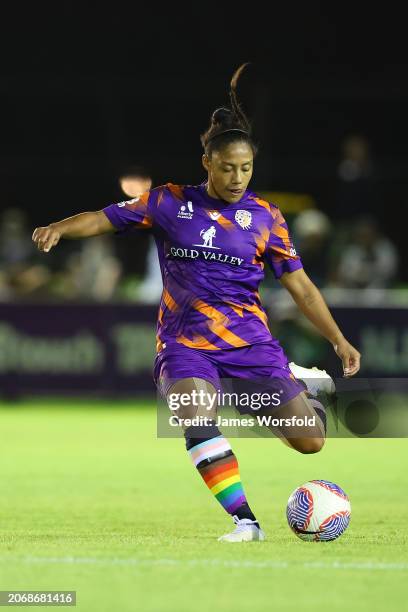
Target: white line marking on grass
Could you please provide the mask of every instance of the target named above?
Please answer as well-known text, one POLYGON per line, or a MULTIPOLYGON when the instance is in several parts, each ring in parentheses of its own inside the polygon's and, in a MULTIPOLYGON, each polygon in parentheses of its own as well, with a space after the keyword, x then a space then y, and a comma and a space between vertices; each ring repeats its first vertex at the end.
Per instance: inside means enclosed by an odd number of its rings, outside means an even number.
POLYGON ((215 566, 233 568, 240 568, 261 569, 265 568, 280 569, 298 568, 313 569, 355 570, 396 571, 408 571, 408 563, 389 563, 373 561, 353 562, 332 561, 328 562, 315 562, 267 561, 208 559, 189 559, 185 560, 173 559, 106 558, 102 557, 36 557, 32 556, 26 557, 5 557, 0 557, 0 562, 18 561, 28 564, 82 564, 95 565, 148 567, 161 566, 179 566, 183 567, 202 566, 215 566))
POLYGON ((376 570, 397 570, 408 571, 408 563, 389 563, 369 561, 363 562, 348 562, 332 561, 331 563, 319 562, 305 562, 302 567, 309 568, 340 569, 376 570))

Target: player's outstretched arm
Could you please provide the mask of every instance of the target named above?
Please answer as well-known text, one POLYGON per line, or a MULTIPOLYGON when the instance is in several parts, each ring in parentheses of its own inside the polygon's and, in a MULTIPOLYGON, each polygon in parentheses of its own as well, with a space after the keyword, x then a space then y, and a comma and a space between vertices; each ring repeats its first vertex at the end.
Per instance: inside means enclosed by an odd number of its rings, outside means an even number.
POLYGON ((360 353, 348 342, 335 322, 321 293, 304 271, 302 268, 293 272, 288 273, 284 273, 280 279, 281 284, 289 291, 297 305, 303 313, 314 325, 321 334, 332 343, 334 350, 341 360, 343 365, 344 376, 349 377, 354 375, 360 370, 360 353))
POLYGON ((87 212, 81 213, 44 227, 38 227, 33 231, 32 239, 40 251, 49 252, 51 248, 57 245, 61 238, 72 239, 79 239, 116 231, 116 229, 111 223, 103 211, 87 212))

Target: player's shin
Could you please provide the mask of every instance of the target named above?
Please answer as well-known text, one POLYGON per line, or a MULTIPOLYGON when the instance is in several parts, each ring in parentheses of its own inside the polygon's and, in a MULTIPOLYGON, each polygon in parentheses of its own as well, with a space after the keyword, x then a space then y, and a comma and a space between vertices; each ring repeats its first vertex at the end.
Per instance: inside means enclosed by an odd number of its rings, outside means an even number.
POLYGON ((237 460, 228 441, 222 434, 215 424, 215 421, 210 421, 208 425, 188 427, 185 431, 186 447, 193 462, 207 486, 226 511, 232 516, 236 516, 239 520, 244 519, 257 521, 249 506, 242 485, 237 460))

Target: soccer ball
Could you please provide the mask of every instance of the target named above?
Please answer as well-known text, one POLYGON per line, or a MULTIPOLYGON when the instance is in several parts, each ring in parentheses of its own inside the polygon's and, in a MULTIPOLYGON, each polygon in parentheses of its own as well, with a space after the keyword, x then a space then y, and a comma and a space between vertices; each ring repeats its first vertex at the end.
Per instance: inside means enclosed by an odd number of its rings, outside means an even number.
POLYGON ((288 523, 293 532, 301 539, 305 541, 330 541, 336 539, 345 531, 349 524, 351 513, 351 508, 349 499, 345 492, 337 485, 329 481, 323 480, 311 480, 296 489, 289 498, 287 505, 287 517, 288 523))

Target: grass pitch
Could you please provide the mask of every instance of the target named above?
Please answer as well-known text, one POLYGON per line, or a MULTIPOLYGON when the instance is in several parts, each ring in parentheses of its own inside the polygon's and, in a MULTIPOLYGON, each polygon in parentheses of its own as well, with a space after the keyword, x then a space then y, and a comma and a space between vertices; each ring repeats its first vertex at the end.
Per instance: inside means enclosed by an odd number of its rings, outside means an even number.
POLYGON ((299 455, 275 439, 230 439, 238 460, 247 497, 268 536, 266 543, 222 544, 215 539, 231 528, 232 522, 207 489, 190 462, 181 439, 156 439, 156 413, 152 406, 131 403, 35 402, 0 406, 1 430, 0 590, 77 590, 77 609, 89 612, 164 611, 285 610, 401 610, 406 604, 408 576, 407 531, 408 519, 407 504, 408 439, 329 439, 321 454, 299 455), (329 543, 306 543, 297 539, 288 528, 285 515, 287 498, 298 485, 315 477, 337 482, 351 498, 352 520, 347 532, 337 540, 329 543))

